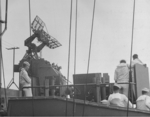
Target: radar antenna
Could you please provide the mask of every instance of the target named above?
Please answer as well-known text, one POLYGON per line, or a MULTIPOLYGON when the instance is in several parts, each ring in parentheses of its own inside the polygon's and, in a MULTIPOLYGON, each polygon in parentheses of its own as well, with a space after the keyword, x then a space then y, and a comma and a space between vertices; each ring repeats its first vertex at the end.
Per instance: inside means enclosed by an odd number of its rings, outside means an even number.
POLYGON ((46 27, 45 23, 37 16, 36 16, 31 25, 31 28, 34 34, 33 34, 25 40, 25 46, 29 47, 28 48, 28 50, 26 52, 25 57, 24 55, 23 59, 31 58, 38 59, 39 57, 37 53, 41 51, 45 46, 49 47, 50 49, 54 49, 60 46, 62 46, 55 38, 50 35, 45 31, 44 32, 44 27, 46 27), (31 42, 35 39, 36 37, 38 41, 42 43, 38 46, 35 46, 37 45, 31 42))

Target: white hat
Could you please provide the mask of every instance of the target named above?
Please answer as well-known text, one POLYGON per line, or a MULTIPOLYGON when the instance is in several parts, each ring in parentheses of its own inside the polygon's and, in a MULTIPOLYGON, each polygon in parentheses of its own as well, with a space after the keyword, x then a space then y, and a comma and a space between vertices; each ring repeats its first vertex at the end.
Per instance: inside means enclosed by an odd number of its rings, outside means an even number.
POLYGON ((109 101, 104 99, 104 100, 101 101, 102 104, 108 105, 109 103, 109 101))
POLYGON ((121 88, 121 86, 115 83, 114 86, 119 88, 120 90, 121 88))
POLYGON ((147 88, 143 88, 142 91, 149 92, 149 89, 147 88))
POLYGON ((23 64, 30 66, 29 62, 25 61, 24 60, 23 64))

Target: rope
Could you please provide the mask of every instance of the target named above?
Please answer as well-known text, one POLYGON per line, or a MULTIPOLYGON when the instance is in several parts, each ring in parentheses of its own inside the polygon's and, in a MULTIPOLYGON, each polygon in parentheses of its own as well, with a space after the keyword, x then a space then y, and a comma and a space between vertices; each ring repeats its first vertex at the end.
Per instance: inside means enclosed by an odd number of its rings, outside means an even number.
MULTIPOLYGON (((69 68, 70 64, 70 51, 71 47, 70 49, 71 41, 71 33, 72 19, 72 0, 71 1, 70 14, 70 23, 69 36, 69 42, 68 55, 68 66, 67 79, 67 89, 68 91, 68 87, 69 77, 69 70, 70 66, 69 68)), ((68 99, 66 97, 66 117, 67 115, 67 105, 68 99)))
MULTIPOLYGON (((76 13, 75 26, 75 49, 74 62, 74 74, 76 74, 76 52, 77 38, 77 14, 78 4, 78 0, 76 0, 76 13)), ((74 91, 73 102, 73 117, 74 115, 75 109, 74 105, 75 107, 75 93, 74 91)), ((75 90, 75 85, 74 88, 75 90)))
POLYGON ((29 1, 29 25, 30 35, 31 37, 31 11, 30 0, 29 1))
POLYGON ((5 20, 5 24, 6 22, 5 27, 7 30, 7 22, 8 10, 8 0, 6 0, 6 7, 5 20))
POLYGON ((16 47, 16 46, 4 40, 2 40, 2 45, 5 44, 7 46, 12 47, 12 46, 16 47))
MULTIPOLYGON (((89 65, 90 65, 90 55, 91 55, 92 36, 93 36, 93 25, 94 25, 95 5, 96 4, 96 0, 94 0, 94 6, 93 6, 92 26, 91 26, 90 47, 89 47, 88 66, 87 66, 87 74, 88 74, 89 71, 89 65)), ((84 105, 83 105, 83 115, 82 116, 84 116, 84 113, 85 113, 85 101, 86 101, 86 95, 85 95, 86 94, 86 88, 87 88, 87 77, 86 77, 86 86, 85 86, 85 90, 84 90, 84 105)), ((87 76, 89 76, 87 75, 87 76)))
POLYGON ((131 46, 130 59, 130 65, 129 78, 129 83, 128 94, 128 98, 127 111, 127 117, 128 117, 129 105, 129 97, 130 91, 129 91, 131 87, 130 83, 132 79, 132 73, 131 68, 132 58, 133 44, 134 28, 134 24, 135 10, 135 0, 134 0, 133 7, 133 14, 132 27, 132 31, 131 42, 131 46))
MULTIPOLYGON (((29 5, 29 25, 30 35, 31 37, 31 25, 30 27, 31 23, 31 5, 30 0, 28 1, 29 5)), ((33 94, 32 96, 32 111, 34 117, 34 103, 33 94)), ((32 90, 32 94, 33 93, 33 89, 31 86, 32 90)), ((33 79, 32 81, 32 85, 33 87, 33 79)))

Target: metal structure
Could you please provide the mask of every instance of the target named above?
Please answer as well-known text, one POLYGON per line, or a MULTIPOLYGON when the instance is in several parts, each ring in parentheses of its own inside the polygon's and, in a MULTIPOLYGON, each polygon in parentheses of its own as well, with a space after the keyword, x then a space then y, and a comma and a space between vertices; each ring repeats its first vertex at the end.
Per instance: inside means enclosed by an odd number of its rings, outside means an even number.
POLYGON ((8 50, 13 50, 13 77, 7 87, 9 89, 13 83, 18 89, 19 89, 19 88, 15 82, 14 81, 14 71, 15 59, 15 50, 20 48, 18 47, 14 47, 12 48, 5 48, 8 50))
MULTIPOLYGON (((51 79, 49 80, 50 82, 52 78, 53 79, 52 84, 55 85, 62 85, 66 82, 65 77, 61 74, 60 69, 55 68, 51 63, 45 60, 38 56, 38 54, 45 46, 51 49, 54 49, 62 45, 53 37, 48 34, 44 29, 46 26, 44 22, 37 16, 36 16, 31 25, 31 28, 34 34, 33 34, 24 41, 24 45, 28 47, 28 49, 22 60, 20 61, 19 66, 18 68, 22 67, 23 60, 24 61, 28 61, 30 64, 29 74, 32 80, 32 86, 40 86, 40 87, 44 85, 45 79, 47 78, 51 79), (34 39, 37 39, 40 43, 41 44, 37 46, 34 42, 33 44, 34 39), (62 80, 65 80, 65 82, 62 82, 62 80)), ((33 89, 33 95, 40 96, 44 94, 44 92, 43 88, 39 88, 37 89, 33 89)))
POLYGON ((37 53, 41 51, 45 46, 49 47, 50 49, 54 49, 60 46, 62 46, 55 38, 51 36, 45 31, 44 32, 44 27, 46 27, 45 23, 37 16, 36 16, 31 25, 31 28, 34 34, 30 36, 30 37, 25 40, 25 46, 29 47, 28 48, 28 49, 24 57, 22 58, 25 59, 29 58, 32 59, 30 58, 38 59, 39 57, 37 53), (32 42, 36 37, 38 41, 42 43, 38 46, 37 46, 33 43, 32 42))
MULTIPOLYGON (((1 75, 2 71, 2 67, 4 72, 3 62, 2 51, 2 37, 7 29, 7 20, 8 6, 8 0, 6 0, 5 16, 5 17, 5 20, 2 20, 1 17, 2 19, 1 14, 1 0, 0 2, 0 112, 2 110, 1 103, 2 105, 1 99, 2 101, 2 93, 1 95, 2 88, 2 84, 1 79, 2 73, 1 75), (5 24, 3 32, 2 30, 2 23, 4 23, 5 24)), ((7 98, 6 95, 6 88, 4 92, 5 92, 5 100, 7 98)), ((4 73, 3 71, 3 75, 4 77, 4 73)), ((5 85, 4 83, 4 87, 5 89, 5 85)), ((7 103, 6 104, 7 106, 7 103)))
MULTIPOLYGON (((35 98, 14 98, 9 101, 8 114, 8 116, 70 116, 68 117, 73 116, 73 101, 72 99, 68 99, 68 102, 67 115, 65 115, 66 110, 65 109, 66 101, 64 98, 58 97, 46 97, 40 98, 42 97, 37 97, 35 98), (34 104, 32 104, 32 103, 34 99, 34 104), (24 106, 19 106, 22 105, 24 106)), ((114 116, 122 117, 126 117, 126 108, 111 106, 108 107, 107 105, 86 101, 85 106, 85 117, 87 116, 92 117, 96 116, 101 117, 116 117, 114 116)), ((145 111, 141 111, 136 109, 129 109, 129 117, 137 117, 135 116, 143 117, 147 116, 148 117, 150 116, 150 113, 145 111)), ((74 116, 82 116, 82 112, 84 104, 83 100, 75 100, 75 109, 74 116)))
MULTIPOLYGON (((1 45, 2 41, 1 42, 2 39, 0 35, 0 66, 1 66, 1 57, 2 59, 1 55, 2 47, 2 43, 1 45)), ((0 92, 1 92, 2 82, 1 79, 1 67, 0 68, 0 92)), ((2 33, 2 23, 0 23, 0 34, 2 33)), ((0 21, 1 19, 1 0, 0 2, 0 21)), ((0 93, 0 100, 1 102, 1 97, 2 97, 1 93, 0 93)), ((0 109, 1 111, 1 107, 0 105, 0 109)), ((0 104, 1 106, 1 103, 0 104)))
POLYGON ((34 33, 35 33, 39 32, 40 38, 38 38, 38 41, 45 43, 45 45, 51 49, 58 48, 56 47, 62 46, 55 38, 50 35, 45 31, 44 32, 44 27, 46 27, 45 23, 44 23, 37 15, 31 25, 31 28, 34 33))

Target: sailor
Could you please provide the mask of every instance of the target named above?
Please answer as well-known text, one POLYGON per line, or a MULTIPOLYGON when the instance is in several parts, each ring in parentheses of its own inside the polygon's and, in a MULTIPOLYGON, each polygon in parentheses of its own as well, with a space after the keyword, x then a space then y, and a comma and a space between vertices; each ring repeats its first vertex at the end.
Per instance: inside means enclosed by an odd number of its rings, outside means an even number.
POLYGON ((28 75, 27 71, 29 70, 30 66, 30 64, 26 61, 23 62, 23 67, 21 69, 19 76, 20 80, 20 84, 23 89, 24 93, 24 96, 27 97, 31 97, 32 96, 31 85, 31 79, 28 75), (23 88, 25 87, 31 87, 29 88, 23 88))
POLYGON ((129 70, 128 65, 127 65, 125 60, 121 60, 120 63, 115 70, 114 79, 116 83, 123 83, 118 85, 122 86, 121 87, 121 93, 122 93, 128 97, 128 90, 129 84, 127 84, 129 81, 129 70))
POLYGON ((142 90, 142 95, 139 97, 138 98, 136 101, 137 105, 137 109, 150 111, 150 96, 148 96, 149 90, 150 89, 145 88, 143 89, 142 90))
POLYGON ((132 104, 124 94, 122 94, 119 92, 121 87, 119 86, 121 85, 115 84, 114 83, 113 90, 113 94, 110 95, 108 99, 109 105, 112 105, 122 107, 127 107, 128 104, 130 109, 131 107, 132 109, 132 104))
POLYGON ((134 54, 133 56, 133 60, 131 64, 131 65, 133 68, 135 64, 146 65, 139 59, 137 54, 134 54))

